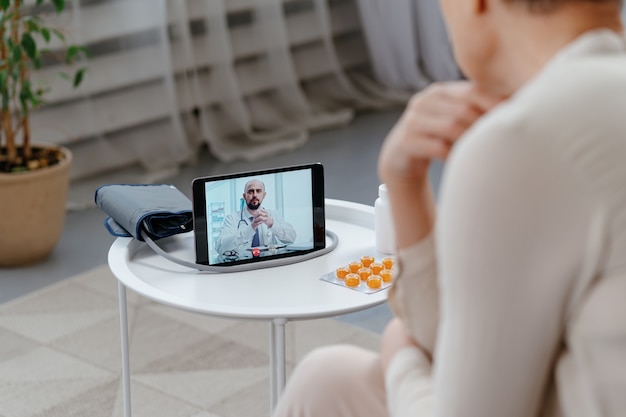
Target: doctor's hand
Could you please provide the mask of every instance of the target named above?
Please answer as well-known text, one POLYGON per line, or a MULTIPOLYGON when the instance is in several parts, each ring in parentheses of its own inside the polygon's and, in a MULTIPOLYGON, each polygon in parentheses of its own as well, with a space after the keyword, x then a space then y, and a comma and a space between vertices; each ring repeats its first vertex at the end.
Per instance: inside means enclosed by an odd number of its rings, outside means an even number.
POLYGON ((273 219, 265 209, 259 209, 256 214, 252 223, 252 226, 254 230, 256 230, 260 224, 265 224, 269 227, 272 227, 274 223, 273 219))
POLYGON ((481 91, 472 82, 462 81, 459 82, 435 83, 417 94, 411 99, 403 114, 386 138, 382 147, 378 162, 378 172, 381 180, 390 188, 396 186, 414 188, 427 184, 427 173, 430 162, 433 158, 445 160, 456 141, 483 115, 501 102, 500 98, 493 97, 481 91))

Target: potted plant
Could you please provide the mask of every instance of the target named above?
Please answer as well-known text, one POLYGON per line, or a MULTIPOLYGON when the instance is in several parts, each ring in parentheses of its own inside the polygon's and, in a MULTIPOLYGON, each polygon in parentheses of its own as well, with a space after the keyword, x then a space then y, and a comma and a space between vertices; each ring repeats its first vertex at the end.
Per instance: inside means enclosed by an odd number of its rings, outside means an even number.
MULTIPOLYGON (((60 237, 65 217, 65 204, 69 181, 69 171, 72 157, 70 151, 62 147, 31 143, 29 119, 31 112, 42 105, 48 88, 42 85, 34 85, 30 74, 40 69, 44 60, 53 64, 61 58, 68 65, 87 55, 85 48, 73 45, 56 52, 45 49, 55 39, 65 43, 65 38, 62 32, 45 24, 45 17, 53 12, 60 13, 65 9, 65 0, 37 0, 26 5, 22 0, 0 0, 0 266, 14 266, 31 263, 44 259, 52 250, 60 237)), ((71 75, 63 73, 76 87, 81 83, 85 72, 85 68, 79 68, 71 75)), ((36 138, 44 143, 46 138, 36 138)))

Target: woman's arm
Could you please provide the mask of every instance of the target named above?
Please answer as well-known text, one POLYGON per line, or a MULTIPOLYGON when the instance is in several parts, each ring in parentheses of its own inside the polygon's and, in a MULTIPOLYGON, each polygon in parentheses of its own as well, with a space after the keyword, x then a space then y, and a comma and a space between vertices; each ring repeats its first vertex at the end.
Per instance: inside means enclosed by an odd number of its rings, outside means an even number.
POLYGON ((521 417, 536 416, 541 408, 564 331, 564 310, 572 283, 580 267, 593 200, 584 180, 570 168, 556 149, 550 148, 549 134, 534 132, 530 134, 523 123, 518 125, 510 120, 496 125, 495 118, 471 131, 451 157, 443 186, 437 230, 437 250, 442 303, 439 333, 433 369, 424 364, 415 348, 403 348, 391 361, 387 377, 390 401, 396 400, 394 417, 414 415, 421 410, 430 413, 430 399, 434 402, 432 416, 443 417, 465 415, 521 417), (415 394, 401 396, 398 392, 415 394))
POLYGON ((385 140, 378 160, 378 171, 381 179, 387 186, 395 227, 397 248, 401 249, 411 246, 423 239, 431 230, 435 216, 434 201, 428 179, 428 169, 432 159, 445 160, 454 144, 480 117, 499 103, 498 99, 489 96, 478 90, 471 82, 435 83, 412 98, 399 121, 393 128, 385 140))
POLYGON ((414 96, 400 119, 386 138, 379 159, 379 174, 382 181, 386 183, 392 210, 398 255, 398 277, 389 297, 392 308, 397 316, 403 319, 410 333, 431 355, 434 348, 438 321, 439 299, 434 244, 431 233, 435 217, 435 204, 428 178, 428 168, 433 158, 445 160, 451 148, 470 126, 500 101, 479 91, 469 82, 437 83, 414 96))

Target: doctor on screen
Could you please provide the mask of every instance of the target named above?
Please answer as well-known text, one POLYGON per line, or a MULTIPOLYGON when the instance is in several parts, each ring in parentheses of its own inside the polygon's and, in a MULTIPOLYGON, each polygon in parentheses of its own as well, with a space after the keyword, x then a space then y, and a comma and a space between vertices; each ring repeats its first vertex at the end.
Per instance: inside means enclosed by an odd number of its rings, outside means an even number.
POLYGON ((231 251, 237 251, 240 256, 246 256, 247 249, 275 244, 289 244, 294 242, 296 238, 296 232, 293 226, 284 220, 278 212, 261 207, 266 195, 264 182, 254 179, 245 184, 243 196, 246 205, 242 210, 226 215, 221 232, 216 243, 216 249, 219 255, 231 251))

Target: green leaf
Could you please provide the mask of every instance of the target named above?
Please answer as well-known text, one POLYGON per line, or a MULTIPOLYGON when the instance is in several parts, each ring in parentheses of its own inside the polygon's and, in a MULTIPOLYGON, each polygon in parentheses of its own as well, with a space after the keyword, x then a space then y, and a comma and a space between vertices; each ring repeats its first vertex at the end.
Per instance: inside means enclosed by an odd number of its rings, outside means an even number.
POLYGON ((65 42, 65 37, 63 34, 63 33, 56 29, 50 29, 53 34, 60 40, 64 42, 65 42))
POLYGON ((28 105, 29 102, 31 108, 38 108, 41 103, 40 99, 41 97, 40 89, 33 93, 30 83, 24 83, 22 87, 22 93, 20 93, 20 101, 23 94, 25 104, 28 105))
POLYGON ((38 89, 37 93, 33 93, 30 82, 26 81, 22 84, 20 95, 20 100, 24 113, 28 112, 30 103, 30 108, 34 108, 38 107, 41 103, 40 99, 41 95, 38 89))
POLYGON ((6 81, 7 73, 4 71, 0 71, 0 91, 3 92, 6 90, 6 81))
POLYGON ((70 82, 73 82, 72 77, 68 74, 65 72, 60 72, 59 75, 62 78, 70 82))
POLYGON ((42 99, 44 94, 50 91, 50 88, 46 88, 46 89, 39 87, 35 92, 36 97, 41 101, 42 99))
POLYGON ((37 0, 36 3, 37 6, 40 6, 43 2, 45 0, 37 0))
POLYGON ((4 9, 2 10, 7 10, 10 5, 10 0, 0 0, 0 8, 4 9))
POLYGON ((23 86, 22 88, 19 95, 20 102, 22 109, 23 112, 26 113, 28 112, 28 103, 29 95, 27 91, 23 86))
POLYGON ((65 0, 51 0, 51 1, 54 5, 57 13, 59 13, 63 11, 65 7, 65 0))
POLYGON ((69 47, 68 48, 66 52, 65 61, 66 64, 71 64, 73 61, 78 52, 78 47, 73 45, 69 47))
POLYGON ((4 26, 6 23, 7 22, 11 20, 11 19, 15 14, 15 12, 4 12, 0 13, 0 25, 4 26))
POLYGON ((80 57, 81 55, 85 57, 89 57, 90 55, 88 51, 85 47, 74 45, 72 45, 67 48, 65 60, 66 64, 70 64, 80 57))
POLYGON ((51 38, 50 30, 47 28, 41 28, 40 32, 46 43, 49 43, 51 38))
POLYGON ((82 68, 76 71, 73 82, 73 88, 77 88, 81 83, 84 77, 85 71, 86 73, 86 68, 82 68))
POLYGON ((29 33, 24 33, 22 36, 22 41, 21 43, 27 55, 33 60, 36 58, 37 54, 37 49, 35 41, 29 33))
POLYGON ((38 23, 33 19, 32 18, 25 21, 29 32, 38 32, 40 31, 40 27, 38 23))
POLYGON ((74 62, 81 57, 81 56, 88 59, 91 55, 87 49, 83 46, 71 45, 67 49, 65 56, 65 63, 69 65, 74 62))
POLYGON ((22 52, 22 48, 18 45, 13 45, 12 48, 12 54, 11 58, 14 63, 16 63, 20 61, 21 60, 22 52))

